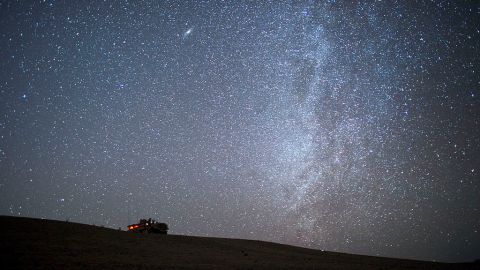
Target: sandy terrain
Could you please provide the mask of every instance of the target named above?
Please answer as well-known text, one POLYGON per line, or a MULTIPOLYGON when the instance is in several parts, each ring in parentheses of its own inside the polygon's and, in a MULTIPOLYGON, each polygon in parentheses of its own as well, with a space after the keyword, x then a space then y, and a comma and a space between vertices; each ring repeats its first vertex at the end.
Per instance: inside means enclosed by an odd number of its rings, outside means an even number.
POLYGON ((139 234, 81 224, 56 221, 0 216, 1 234, 0 248, 2 269, 165 269, 478 269, 479 264, 447 264, 373 257, 320 251, 266 242, 245 240, 168 235, 139 234))

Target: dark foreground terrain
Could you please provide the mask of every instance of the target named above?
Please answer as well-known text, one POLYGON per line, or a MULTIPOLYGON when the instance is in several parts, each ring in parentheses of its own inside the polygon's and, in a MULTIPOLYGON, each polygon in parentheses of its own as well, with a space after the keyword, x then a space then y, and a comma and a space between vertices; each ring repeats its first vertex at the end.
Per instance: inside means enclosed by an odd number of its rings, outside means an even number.
POLYGON ((139 234, 87 225, 57 221, 0 216, 0 245, 1 269, 166 269, 477 269, 479 265, 469 264, 447 264, 334 253, 266 242, 245 240, 169 235, 155 235, 139 234))

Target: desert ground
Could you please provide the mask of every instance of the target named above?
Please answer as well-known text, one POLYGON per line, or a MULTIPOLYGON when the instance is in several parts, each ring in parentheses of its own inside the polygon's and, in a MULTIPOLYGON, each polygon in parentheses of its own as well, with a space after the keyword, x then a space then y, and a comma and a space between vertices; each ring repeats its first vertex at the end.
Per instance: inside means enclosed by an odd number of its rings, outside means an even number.
POLYGON ((0 235, 1 269, 167 269, 479 269, 479 265, 471 263, 451 264, 366 256, 329 252, 259 241, 174 235, 140 234, 95 226, 68 222, 27 218, 0 216, 0 235))

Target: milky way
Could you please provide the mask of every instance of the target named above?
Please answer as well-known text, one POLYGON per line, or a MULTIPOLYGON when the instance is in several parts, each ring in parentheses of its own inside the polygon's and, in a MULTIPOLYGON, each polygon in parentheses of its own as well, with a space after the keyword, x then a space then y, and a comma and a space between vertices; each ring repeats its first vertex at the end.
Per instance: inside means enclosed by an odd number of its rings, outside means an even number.
POLYGON ((330 1, 229 1, 163 1, 69 2, 47 1, 1 1, 0 11, 0 214, 66 220, 117 228, 150 217, 169 223, 171 233, 266 240, 326 250, 373 255, 444 261, 467 261, 480 258, 480 100, 479 54, 480 44, 480 5, 474 1, 403 2, 385 1, 358 3, 330 1))

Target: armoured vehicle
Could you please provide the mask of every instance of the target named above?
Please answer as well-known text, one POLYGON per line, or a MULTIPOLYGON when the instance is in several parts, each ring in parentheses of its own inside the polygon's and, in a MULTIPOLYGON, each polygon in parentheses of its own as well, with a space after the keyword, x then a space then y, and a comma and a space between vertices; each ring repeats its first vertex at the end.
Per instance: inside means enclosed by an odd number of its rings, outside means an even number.
POLYGON ((167 224, 165 223, 159 223, 149 218, 148 220, 146 219, 140 219, 139 223, 135 224, 128 225, 128 231, 135 232, 146 233, 150 233, 167 234, 168 230, 169 229, 167 224))

